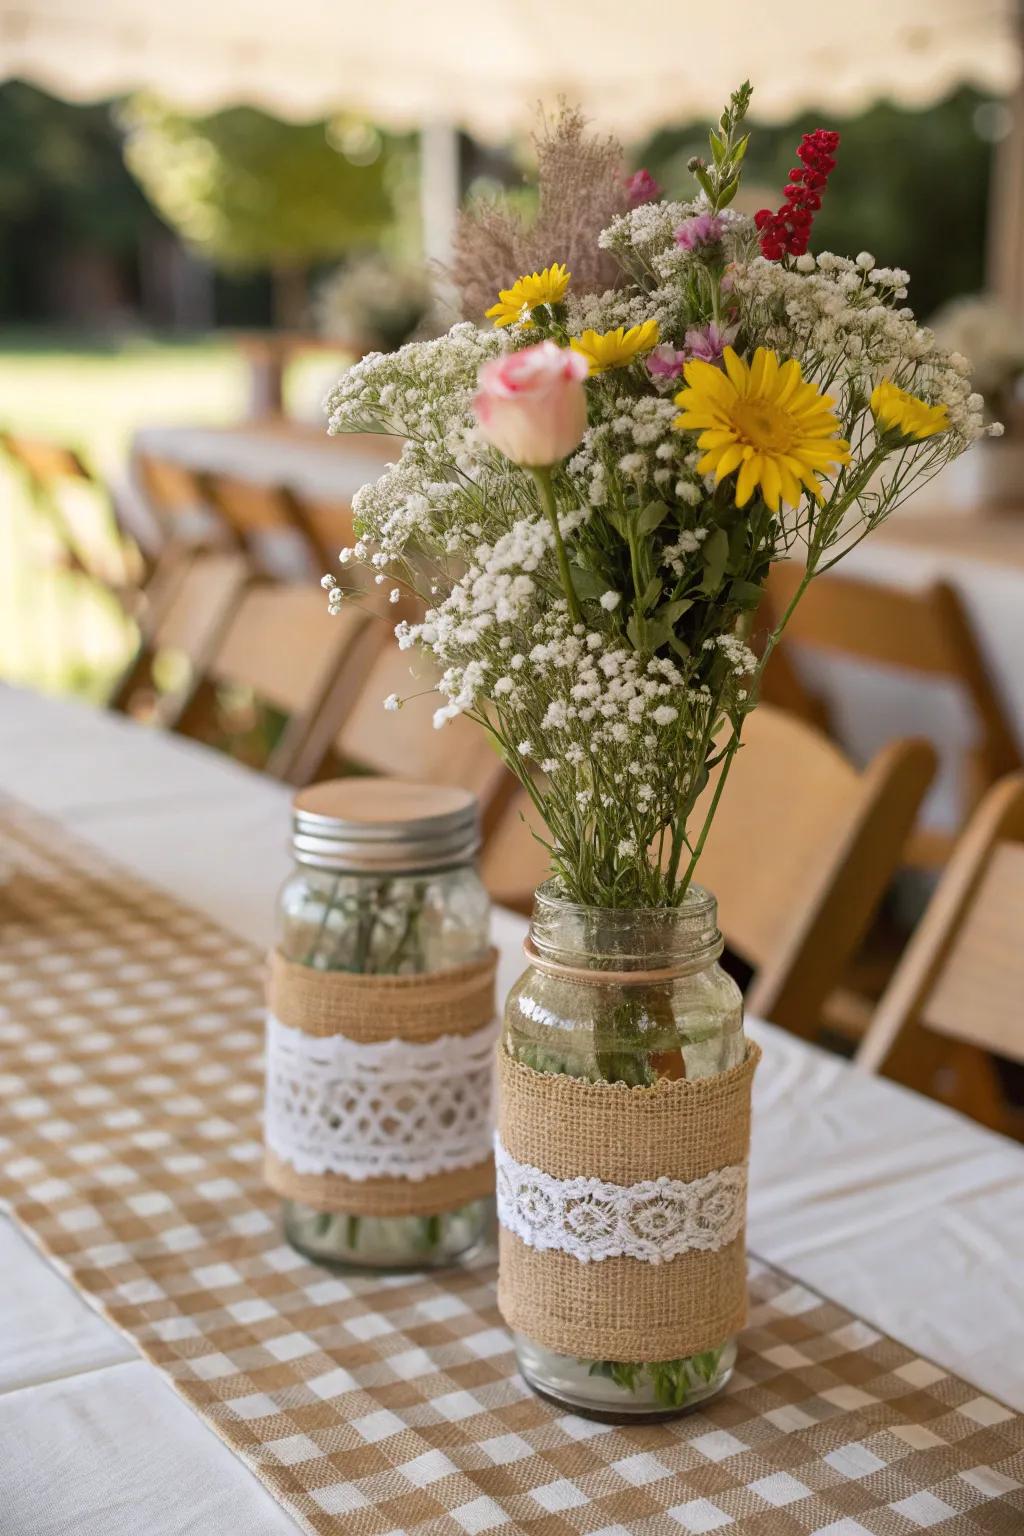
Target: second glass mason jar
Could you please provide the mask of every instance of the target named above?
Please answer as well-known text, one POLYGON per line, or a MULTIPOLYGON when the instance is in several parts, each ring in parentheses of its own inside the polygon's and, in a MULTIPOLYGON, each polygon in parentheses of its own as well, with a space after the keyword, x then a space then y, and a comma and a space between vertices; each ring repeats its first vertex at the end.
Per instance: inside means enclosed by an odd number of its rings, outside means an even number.
MULTIPOLYGON (((538 961, 530 965, 507 996, 502 1047, 514 1059, 540 1072, 643 1087, 664 1079, 709 1077, 741 1064, 746 1050, 740 989, 718 963, 723 948, 714 897, 694 886, 675 909, 602 909, 569 903, 549 884, 537 890, 529 939, 538 961), (586 984, 586 971, 644 972, 668 969, 679 973, 671 980, 639 985, 586 984)), ((526 1381, 544 1396, 578 1412, 617 1420, 658 1419, 684 1412, 718 1392, 728 1381, 736 1356, 736 1339, 724 1338, 699 1355, 669 1361, 584 1360, 556 1353, 517 1333, 515 1343, 520 1370, 526 1381)))
MULTIPOLYGON (((428 975, 484 959, 489 950, 489 899, 473 864, 480 840, 478 803, 468 791, 388 779, 352 778, 315 785, 300 792, 294 800, 293 845, 295 869, 279 896, 276 942, 283 959, 316 970, 383 976, 428 975)), ((317 1261, 346 1266, 391 1268, 440 1266, 469 1256, 489 1234, 493 1200, 478 1198, 459 1208, 424 1216, 369 1216, 319 1209, 288 1198, 283 1203, 284 1231, 294 1247, 317 1261)))

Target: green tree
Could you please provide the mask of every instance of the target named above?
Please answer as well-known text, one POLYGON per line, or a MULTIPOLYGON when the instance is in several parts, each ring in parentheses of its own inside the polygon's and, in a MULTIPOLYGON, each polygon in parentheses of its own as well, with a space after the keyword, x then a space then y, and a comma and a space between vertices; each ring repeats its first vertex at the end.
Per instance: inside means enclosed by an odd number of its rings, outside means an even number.
POLYGON ((8 81, 0 87, 0 314, 23 321, 48 314, 61 259, 78 254, 98 256, 119 272, 126 289, 133 284, 138 243, 158 224, 142 193, 124 168, 119 135, 106 104, 79 105, 60 101, 22 82, 8 81))
POLYGON ((250 107, 233 108, 202 118, 190 118, 151 96, 136 96, 122 108, 126 162, 156 209, 190 246, 225 270, 242 271, 268 267, 274 275, 278 323, 294 326, 302 322, 306 296, 306 276, 309 266, 378 241, 394 220, 393 189, 408 148, 402 140, 385 141, 370 127, 331 123, 284 123, 250 107))

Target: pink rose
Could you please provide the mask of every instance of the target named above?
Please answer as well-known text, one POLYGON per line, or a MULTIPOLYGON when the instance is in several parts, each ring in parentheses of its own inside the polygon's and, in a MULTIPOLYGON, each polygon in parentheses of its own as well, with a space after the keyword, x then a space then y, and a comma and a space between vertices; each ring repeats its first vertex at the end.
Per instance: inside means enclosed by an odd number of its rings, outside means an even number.
POLYGON ((473 403, 480 430, 485 439, 513 462, 529 468, 549 467, 566 458, 580 444, 587 425, 587 408, 583 380, 588 375, 588 361, 581 355, 547 340, 536 345, 504 355, 483 365, 479 374, 479 387, 473 403))

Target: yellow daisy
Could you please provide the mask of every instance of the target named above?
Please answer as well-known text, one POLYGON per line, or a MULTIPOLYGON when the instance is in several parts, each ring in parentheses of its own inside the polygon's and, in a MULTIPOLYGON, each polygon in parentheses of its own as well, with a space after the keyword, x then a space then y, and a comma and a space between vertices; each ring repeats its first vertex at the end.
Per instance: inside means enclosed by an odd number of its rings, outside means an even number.
POLYGON ((950 424, 947 406, 933 406, 903 390, 888 380, 884 380, 872 391, 870 405, 878 427, 883 431, 898 432, 902 437, 921 440, 949 429, 950 424))
POLYGON ((570 347, 588 360, 591 376, 615 368, 626 366, 638 357, 651 351, 659 342, 659 326, 656 320, 648 320, 627 330, 622 327, 601 334, 589 329, 584 331, 581 337, 571 339, 570 347))
POLYGON ((801 484, 820 501, 823 494, 818 474, 827 474, 850 460, 850 444, 838 437, 839 424, 831 408, 835 402, 803 379, 799 361, 791 358, 781 364, 776 352, 758 347, 749 366, 731 347, 724 348, 725 372, 702 360, 691 360, 684 369, 686 387, 674 399, 683 412, 672 423, 682 430, 699 431, 697 447, 706 451, 696 466, 701 474, 714 474, 717 483, 738 469, 734 504, 743 507, 758 488, 771 511, 778 511, 780 500, 795 508, 802 497, 801 484))
MULTIPOLYGON (((521 319, 524 308, 530 311, 543 304, 556 304, 563 299, 568 288, 571 275, 563 264, 553 264, 541 272, 520 276, 511 288, 499 292, 499 301, 485 312, 487 318, 492 318, 496 327, 505 327, 521 319)), ((528 326, 532 325, 532 320, 526 319, 523 323, 528 326)))

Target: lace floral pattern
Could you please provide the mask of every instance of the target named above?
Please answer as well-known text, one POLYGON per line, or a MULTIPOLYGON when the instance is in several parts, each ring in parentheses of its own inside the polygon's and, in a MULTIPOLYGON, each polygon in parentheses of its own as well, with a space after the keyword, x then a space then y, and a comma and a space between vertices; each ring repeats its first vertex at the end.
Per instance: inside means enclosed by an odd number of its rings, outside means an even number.
POLYGON ((728 1165, 690 1183, 666 1177, 625 1186, 590 1178, 559 1179, 514 1159, 495 1136, 497 1210, 500 1223, 532 1248, 564 1251, 583 1263, 624 1255, 657 1265, 690 1250, 715 1251, 732 1242, 742 1231, 746 1208, 747 1164, 728 1165))
POLYGON ((446 1035, 425 1044, 396 1039, 364 1044, 339 1035, 320 1039, 291 1028, 270 1014, 267 1021, 265 1139, 267 1147, 301 1174, 339 1174, 356 1181, 385 1176, 417 1180, 481 1163, 490 1155, 493 1052, 497 1026, 495 1022, 467 1036, 446 1035))

